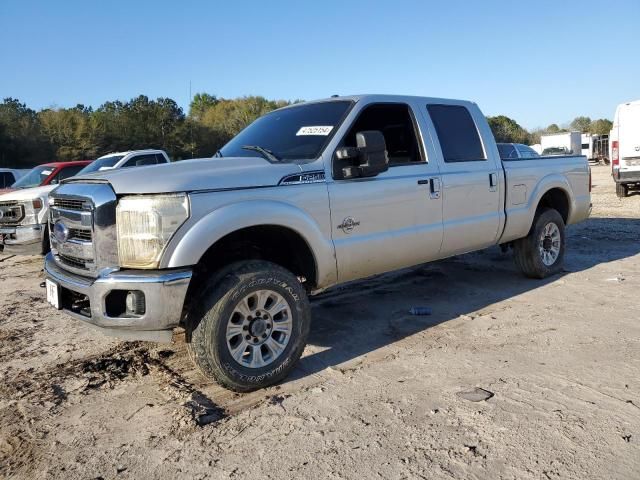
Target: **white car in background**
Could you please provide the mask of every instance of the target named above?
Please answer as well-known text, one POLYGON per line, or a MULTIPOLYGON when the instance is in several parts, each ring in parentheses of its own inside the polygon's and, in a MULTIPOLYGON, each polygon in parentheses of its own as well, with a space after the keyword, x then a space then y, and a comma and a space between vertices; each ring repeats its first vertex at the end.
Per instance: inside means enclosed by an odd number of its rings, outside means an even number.
MULTIPOLYGON (((48 194, 59 185, 58 183, 18 190, 0 195, 0 251, 13 254, 46 254, 50 247, 48 227, 49 213, 48 194)), ((126 152, 112 153, 101 157, 90 163, 80 170, 76 175, 84 175, 94 172, 116 169, 170 163, 168 155, 163 150, 139 150, 126 152)), ((83 237, 77 240, 84 241, 83 237)))
POLYGON ((640 100, 619 104, 615 113, 612 129, 610 133, 609 144, 611 155, 612 174, 616 185, 616 193, 619 198, 627 197, 631 188, 640 188, 640 100))
POLYGON ((537 158, 541 156, 531 147, 523 144, 515 143, 497 143, 498 150, 500 155, 501 159, 505 160, 512 159, 526 159, 537 158))
POLYGON ((98 158, 79 173, 85 174, 93 172, 114 169, 170 163, 168 155, 162 150, 147 149, 145 150, 135 150, 131 151, 110 153, 98 158))

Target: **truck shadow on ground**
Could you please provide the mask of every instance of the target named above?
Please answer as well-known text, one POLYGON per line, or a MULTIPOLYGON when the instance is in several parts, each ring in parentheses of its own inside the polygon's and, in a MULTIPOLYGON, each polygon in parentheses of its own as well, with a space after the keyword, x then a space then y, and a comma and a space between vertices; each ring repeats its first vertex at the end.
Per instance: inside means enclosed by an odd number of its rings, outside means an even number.
POLYGON ((640 253, 640 218, 591 218, 587 222, 569 227, 564 272, 544 280, 526 279, 515 267, 511 253, 504 254, 496 247, 484 251, 464 255, 348 284, 318 296, 312 300, 313 320, 307 353, 287 381, 293 381, 322 371, 329 367, 351 369, 350 361, 407 337, 464 315, 474 316, 474 312, 482 311, 494 304, 555 282, 567 274, 586 270, 598 265, 630 257, 640 253), (409 313, 410 307, 430 307, 433 313, 428 316, 413 316, 409 313))

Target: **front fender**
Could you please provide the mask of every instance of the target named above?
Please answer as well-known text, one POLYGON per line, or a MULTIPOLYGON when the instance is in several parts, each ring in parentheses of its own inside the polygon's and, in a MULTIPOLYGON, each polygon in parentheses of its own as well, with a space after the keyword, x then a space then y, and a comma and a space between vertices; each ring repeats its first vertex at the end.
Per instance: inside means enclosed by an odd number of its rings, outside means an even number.
POLYGON ((317 272, 316 285, 321 286, 334 284, 337 280, 336 265, 332 241, 325 237, 316 221, 304 211, 288 203, 261 199, 257 201, 248 200, 222 206, 191 222, 183 225, 169 244, 163 256, 161 264, 161 268, 175 268, 196 265, 208 249, 223 237, 238 230, 249 227, 265 225, 281 226, 297 232, 307 243, 313 253, 317 272))

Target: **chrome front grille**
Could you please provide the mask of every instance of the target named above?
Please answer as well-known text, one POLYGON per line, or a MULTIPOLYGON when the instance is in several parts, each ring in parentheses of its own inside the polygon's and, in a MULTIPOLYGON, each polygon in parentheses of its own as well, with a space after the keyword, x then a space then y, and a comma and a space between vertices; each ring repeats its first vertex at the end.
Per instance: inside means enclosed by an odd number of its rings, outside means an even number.
POLYGON ((10 226, 17 225, 24 217, 24 207, 16 201, 7 201, 3 202, 0 202, 0 226, 10 226))
POLYGON ((111 186, 105 183, 93 184, 70 183, 61 185, 51 194, 49 228, 52 252, 55 260, 61 268, 81 275, 97 277, 105 269, 112 270, 117 268, 118 264, 115 225, 115 216, 116 198, 111 186))
POLYGON ((58 253, 57 258, 59 262, 69 267, 86 271, 91 271, 93 266, 93 261, 85 259, 58 253))
POLYGON ((77 211, 82 211, 86 206, 86 210, 91 208, 91 203, 87 200, 78 199, 60 198, 54 198, 54 204, 56 208, 64 209, 68 210, 77 211))
POLYGON ((92 233, 90 229, 78 229, 72 228, 70 230, 69 239, 81 241, 86 242, 92 242, 92 233))

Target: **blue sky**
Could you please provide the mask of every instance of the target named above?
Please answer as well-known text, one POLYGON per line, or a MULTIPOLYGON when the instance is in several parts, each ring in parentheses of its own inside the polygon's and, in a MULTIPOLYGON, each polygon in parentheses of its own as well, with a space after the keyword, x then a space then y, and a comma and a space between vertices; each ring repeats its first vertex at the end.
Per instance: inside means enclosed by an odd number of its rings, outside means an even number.
POLYGON ((311 99, 337 94, 368 93, 392 93, 474 99, 487 115, 506 114, 528 128, 571 121, 576 115, 611 118, 617 103, 640 98, 640 0, 580 1, 401 1, 226 1, 56 1, 0 0, 0 97, 16 97, 35 108, 81 104, 96 106, 107 100, 127 100, 139 94, 173 97, 187 112, 190 80, 193 93, 206 92, 227 98, 258 93, 270 98, 311 99))

